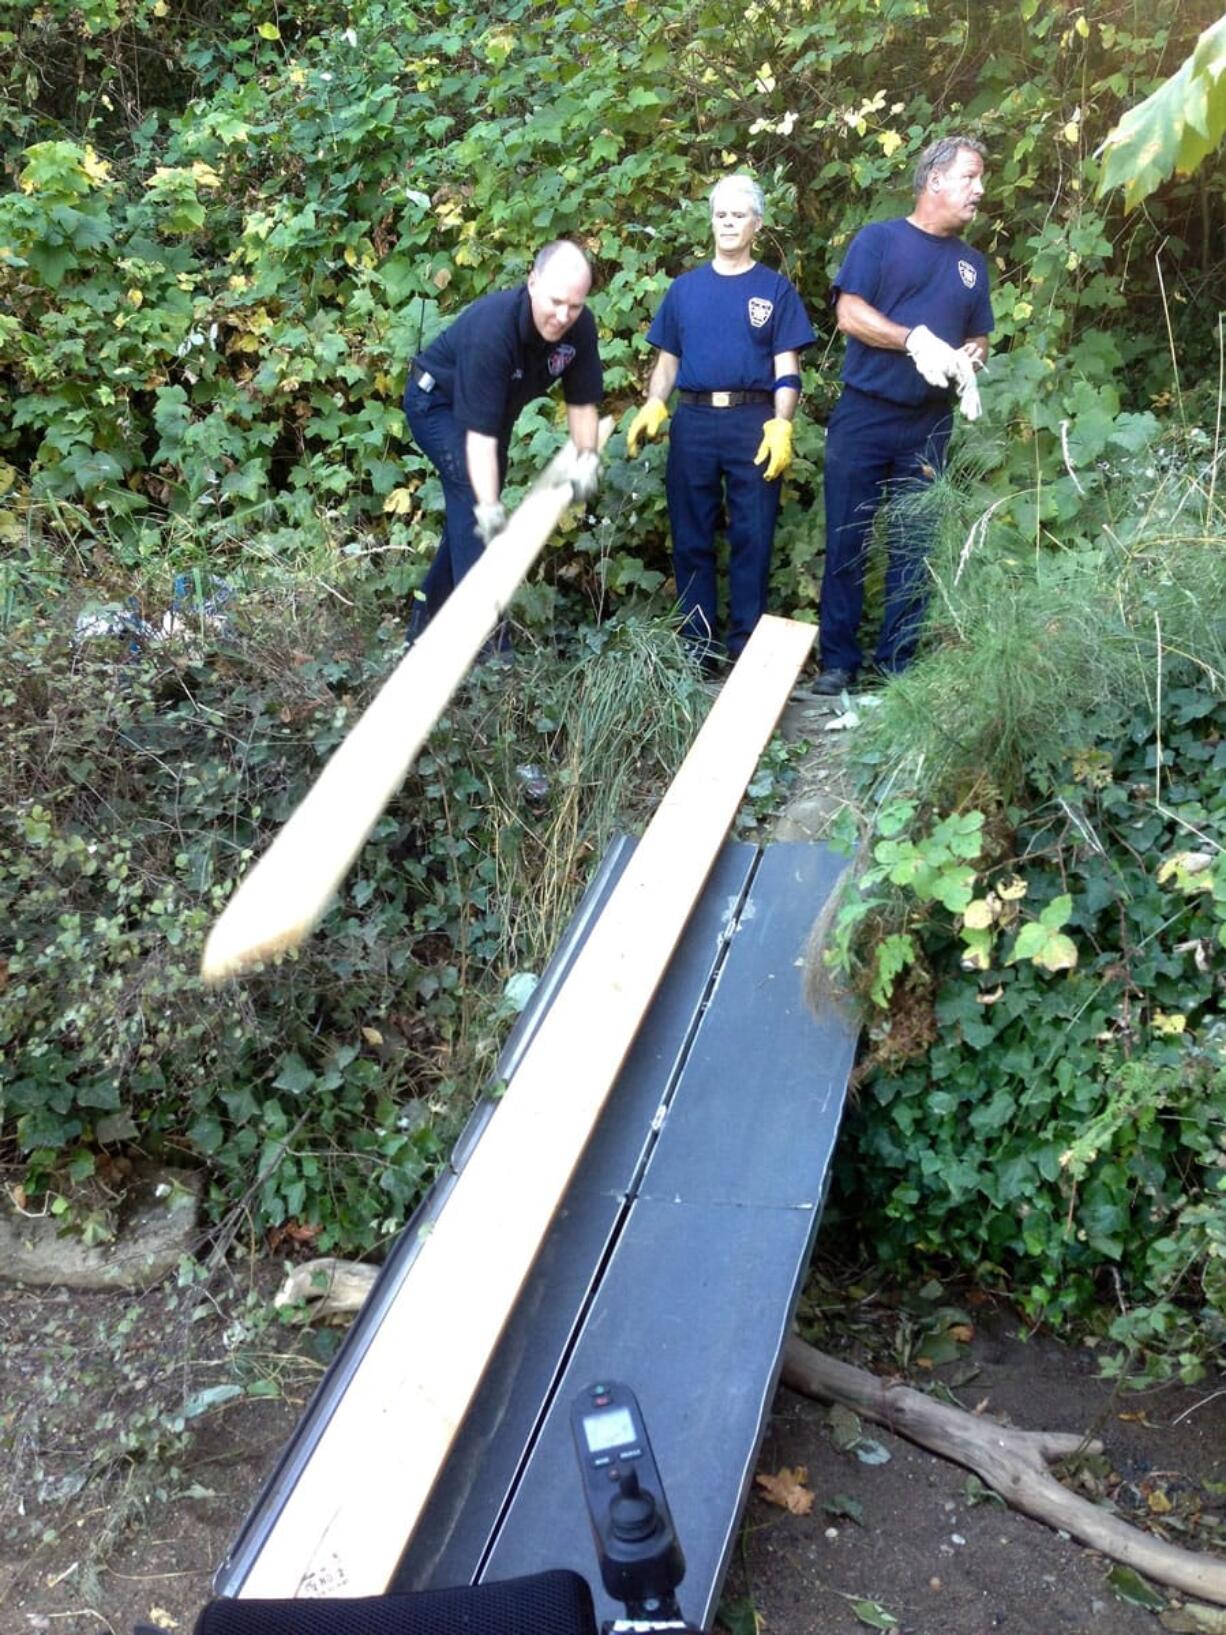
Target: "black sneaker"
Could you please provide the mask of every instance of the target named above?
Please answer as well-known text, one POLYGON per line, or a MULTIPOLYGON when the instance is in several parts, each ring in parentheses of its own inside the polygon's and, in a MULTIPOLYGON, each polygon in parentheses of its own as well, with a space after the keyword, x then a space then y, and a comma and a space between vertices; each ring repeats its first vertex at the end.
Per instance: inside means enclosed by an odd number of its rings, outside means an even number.
POLYGON ((823 669, 808 688, 811 695, 825 697, 836 696, 854 687, 857 672, 839 668, 823 669))

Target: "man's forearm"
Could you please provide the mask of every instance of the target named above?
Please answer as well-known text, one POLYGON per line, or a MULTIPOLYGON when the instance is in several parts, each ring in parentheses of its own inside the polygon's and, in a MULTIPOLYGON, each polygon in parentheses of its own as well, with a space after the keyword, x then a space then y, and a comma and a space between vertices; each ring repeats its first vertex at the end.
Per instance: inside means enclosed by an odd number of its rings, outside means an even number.
POLYGON ((670 353, 662 351, 658 354, 648 385, 647 396, 666 404, 674 388, 679 367, 679 357, 670 353))
POLYGON ((497 439, 468 430, 465 441, 466 464, 469 478, 477 503, 487 505, 495 504, 500 497, 501 481, 497 439))
MULTIPOLYGON (((799 387, 776 386, 774 390, 774 418, 793 421, 800 398, 799 387)), ((798 377, 800 372, 799 353, 793 349, 775 355, 773 362, 776 381, 788 377, 798 377)))
POLYGON ((593 452, 597 449, 598 435, 599 411, 597 405, 573 405, 567 404, 568 428, 571 439, 579 452, 593 452))
POLYGON ((849 293, 839 295, 836 307, 836 318, 839 330, 867 345, 893 351, 904 351, 909 328, 894 322, 862 298, 849 293))

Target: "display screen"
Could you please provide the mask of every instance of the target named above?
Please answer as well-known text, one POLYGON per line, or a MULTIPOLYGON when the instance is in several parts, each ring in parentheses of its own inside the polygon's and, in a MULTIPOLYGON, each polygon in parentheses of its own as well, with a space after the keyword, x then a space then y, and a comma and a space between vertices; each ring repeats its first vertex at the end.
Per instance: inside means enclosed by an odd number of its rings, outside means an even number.
POLYGON ((597 1453, 635 1441, 634 1421, 630 1411, 624 1407, 616 1407, 604 1412, 584 1417, 583 1422, 585 1436, 590 1453, 597 1453))

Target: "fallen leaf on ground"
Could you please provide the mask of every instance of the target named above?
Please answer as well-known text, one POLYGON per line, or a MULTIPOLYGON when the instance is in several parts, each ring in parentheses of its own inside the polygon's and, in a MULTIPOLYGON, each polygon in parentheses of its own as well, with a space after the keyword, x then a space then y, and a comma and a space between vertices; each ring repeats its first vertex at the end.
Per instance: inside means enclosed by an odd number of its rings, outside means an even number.
POLYGON ((1158 1613, 1166 1609, 1166 1600, 1133 1569, 1117 1565, 1107 1576, 1107 1583, 1119 1599, 1158 1613))
POLYGON ((765 1500, 798 1515, 806 1515, 811 1511, 814 1501, 814 1493, 805 1486, 808 1476, 807 1466, 782 1467, 776 1475, 758 1473, 755 1478, 765 1500))
POLYGON ((863 1507, 860 1502, 846 1495, 836 1494, 823 1503, 823 1511, 832 1516, 843 1517, 859 1525, 863 1523, 863 1507))
POLYGON ((861 1438, 852 1449, 857 1459, 862 1463, 868 1465, 879 1465, 889 1462, 891 1455, 884 1445, 875 1439, 867 1438, 861 1438))
POLYGON ((836 1404, 830 1408, 828 1416, 833 1445, 839 1452, 850 1451, 860 1439, 862 1432, 861 1421, 853 1411, 840 1404, 836 1404))
POLYGON ((1166 1630, 1174 1632, 1178 1635, 1226 1635, 1226 1608, 1188 1601, 1181 1608, 1165 1611, 1159 1617, 1159 1622, 1166 1630))
POLYGON ((878 1630, 890 1630, 898 1628, 898 1621, 896 1617, 874 1601, 862 1600, 852 1602, 853 1611, 861 1623, 878 1630))

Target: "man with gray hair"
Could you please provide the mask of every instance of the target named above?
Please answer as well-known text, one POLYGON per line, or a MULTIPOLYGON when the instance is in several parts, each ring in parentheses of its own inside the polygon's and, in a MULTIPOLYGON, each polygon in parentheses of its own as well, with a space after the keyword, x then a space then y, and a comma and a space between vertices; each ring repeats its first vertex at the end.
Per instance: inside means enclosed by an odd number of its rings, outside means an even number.
POLYGON ((627 450, 634 458, 642 438, 658 438, 669 417, 668 400, 675 386, 680 399, 670 435, 666 482, 675 579, 685 641, 708 674, 718 671, 724 656, 735 661, 766 607, 773 537, 783 475, 792 461, 792 423, 800 396, 799 353, 816 339, 799 295, 786 277, 754 261, 751 247, 764 219, 762 188, 748 176, 735 175, 716 183, 710 198, 714 259, 677 277, 668 288, 647 337, 659 350, 644 403, 628 429, 627 450), (717 640, 716 524, 726 502, 729 552, 729 617, 725 642, 717 640))
MULTIPOLYGON (((974 220, 983 191, 985 148, 971 137, 951 136, 931 143, 920 157, 915 175, 915 208, 909 216, 870 224, 857 233, 834 280, 837 326, 848 338, 843 373, 844 388, 828 425, 824 479, 826 550, 819 619, 821 670, 812 691, 831 696, 854 684, 863 660, 858 634, 863 606, 866 545, 876 512, 887 497, 925 490, 944 467, 956 399, 967 418, 976 418, 980 407, 975 372, 985 364, 992 324, 987 260, 958 236, 974 220)), ((889 525, 884 617, 874 659, 879 673, 896 673, 914 657, 923 611, 930 528, 905 507, 893 506, 889 525)))
POLYGON ((444 495, 445 523, 438 550, 413 605, 407 632, 412 642, 507 521, 501 498, 512 428, 523 407, 561 381, 571 438, 577 451, 571 476, 577 499, 591 498, 598 478, 597 428, 602 379, 595 322, 586 306, 592 271, 583 249, 566 239, 540 249, 525 285, 483 296, 464 309, 411 363, 402 406, 413 438, 438 471, 444 495))

